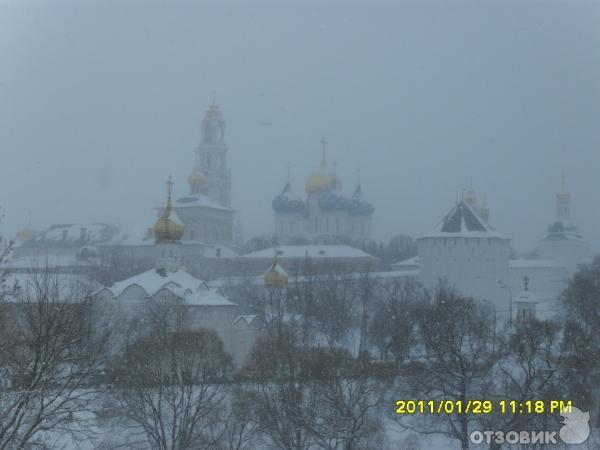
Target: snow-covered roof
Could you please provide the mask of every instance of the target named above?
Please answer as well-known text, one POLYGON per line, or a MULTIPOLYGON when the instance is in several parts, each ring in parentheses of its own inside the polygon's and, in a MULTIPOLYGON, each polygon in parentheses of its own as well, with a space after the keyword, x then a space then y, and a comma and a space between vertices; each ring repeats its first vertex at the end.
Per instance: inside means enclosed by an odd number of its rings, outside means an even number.
POLYGON ((204 281, 197 279, 188 273, 182 270, 178 270, 175 272, 160 272, 155 269, 151 269, 116 283, 107 288, 116 297, 120 296, 124 290, 131 286, 136 285, 140 287, 150 296, 155 295, 162 287, 175 287, 192 292, 196 292, 200 286, 205 285, 204 281))
POLYGON ((195 244, 204 246, 203 253, 202 252, 203 257, 208 258, 214 257, 215 258, 233 258, 239 256, 234 250, 229 247, 221 245, 213 245, 215 244, 208 245, 201 241, 190 241, 182 240, 182 245, 191 245, 195 244))
MULTIPOLYGON (((119 233, 110 241, 108 245, 123 246, 151 246, 155 245, 155 241, 152 229, 146 224, 140 224, 136 225, 129 225, 120 227, 119 233)), ((221 245, 209 244, 200 240, 195 240, 181 239, 181 246, 198 246, 203 247, 197 251, 205 257, 232 258, 237 256, 237 253, 229 247, 221 245)), ((176 215, 172 212, 170 217, 175 219, 176 215)))
POLYGON ((30 256, 16 257, 12 257, 4 261, 0 265, 0 269, 17 270, 29 269, 34 270, 49 268, 50 270, 63 268, 78 267, 92 266, 95 264, 91 261, 80 260, 71 255, 49 255, 36 257, 30 256))
POLYGON ((255 320, 260 319, 260 315, 239 315, 234 321, 234 325, 241 321, 244 321, 247 325, 251 325, 255 320))
POLYGON ((175 272, 159 272, 155 268, 113 284, 112 286, 104 289, 108 289, 114 297, 118 297, 128 288, 132 286, 137 286, 143 289, 148 297, 152 297, 160 291, 164 289, 184 300, 185 305, 196 306, 236 306, 236 304, 230 301, 216 289, 210 289, 205 282, 194 277, 183 270, 179 270, 175 272))
MULTIPOLYGON (((211 288, 223 289, 224 288, 248 284, 255 286, 263 286, 265 282, 264 280, 264 276, 235 276, 233 277, 223 277, 209 281, 208 284, 211 288)), ((396 271, 374 272, 369 273, 369 278, 378 279, 411 278, 415 278, 418 277, 418 270, 403 270, 401 271, 396 271)), ((345 275, 341 275, 333 278, 335 279, 344 280, 351 279, 358 280, 364 278, 364 273, 357 272, 349 276, 345 275)), ((289 282, 300 283, 308 281, 314 281, 314 277, 296 276, 289 282)))
POLYGON ((34 232, 32 238, 19 244, 20 245, 38 245, 42 243, 78 244, 82 242, 93 245, 105 243, 111 240, 119 228, 115 224, 101 223, 71 223, 69 224, 56 224, 52 225, 47 228, 37 232, 34 232))
POLYGON ((489 238, 508 239, 495 231, 466 201, 462 200, 455 205, 452 209, 437 225, 433 231, 420 238, 443 237, 489 238))
POLYGON ((364 258, 377 259, 362 250, 345 245, 286 245, 275 248, 269 248, 256 251, 239 257, 241 258, 259 258, 272 259, 276 249, 277 257, 281 259, 288 258, 303 258, 307 256, 313 258, 364 258))
POLYGON ((207 196, 203 194, 195 194, 180 198, 175 201, 173 206, 177 208, 190 207, 202 207, 209 208, 218 209, 226 211, 233 211, 232 209, 218 204, 211 199, 207 196))
POLYGON ((397 262, 390 265, 393 268, 413 267, 419 265, 419 257, 417 256, 413 256, 413 257, 403 260, 397 262))
POLYGON ((521 292, 513 299, 513 303, 536 303, 538 302, 537 298, 532 292, 528 290, 525 290, 521 292))
POLYGON ((556 267, 561 268, 565 266, 559 262, 553 260, 539 259, 514 259, 509 261, 509 268, 543 268, 556 267))
POLYGON ((238 306, 229 300, 215 289, 200 289, 195 292, 184 295, 185 304, 195 306, 238 306))
POLYGON ((151 225, 154 222, 148 221, 147 223, 141 224, 124 225, 119 227, 119 231, 109 243, 109 245, 126 246, 131 246, 154 245, 155 241, 151 225))

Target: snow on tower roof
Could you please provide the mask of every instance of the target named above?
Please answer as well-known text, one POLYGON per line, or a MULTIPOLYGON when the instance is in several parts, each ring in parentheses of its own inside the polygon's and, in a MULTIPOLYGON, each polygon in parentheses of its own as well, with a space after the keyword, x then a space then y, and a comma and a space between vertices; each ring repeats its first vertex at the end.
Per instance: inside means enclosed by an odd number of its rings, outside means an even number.
POLYGON ((456 204, 453 208, 438 224, 433 231, 421 237, 423 238, 436 237, 458 237, 481 238, 490 238, 507 239, 496 231, 479 216, 479 215, 466 201, 462 200, 456 204))

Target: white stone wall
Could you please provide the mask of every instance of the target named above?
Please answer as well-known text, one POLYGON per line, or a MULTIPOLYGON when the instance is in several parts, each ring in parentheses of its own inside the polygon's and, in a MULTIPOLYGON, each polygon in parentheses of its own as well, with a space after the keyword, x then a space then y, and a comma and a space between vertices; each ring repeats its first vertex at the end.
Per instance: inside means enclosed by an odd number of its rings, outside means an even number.
POLYGON ((591 256, 590 244, 582 240, 572 239, 548 239, 539 242, 536 252, 540 259, 547 259, 557 261, 564 264, 570 274, 574 273, 577 269, 578 264, 589 261, 591 256))
MULTIPOLYGON (((234 326, 234 322, 237 317, 237 305, 217 306, 183 305, 182 300, 166 289, 159 291, 154 298, 148 298, 146 293, 140 286, 130 285, 115 299, 109 289, 101 289, 95 297, 95 301, 98 306, 106 309, 110 308, 114 315, 115 329, 111 337, 111 348, 115 353, 121 350, 126 343, 131 342, 148 331, 144 326, 146 318, 144 308, 151 308, 154 301, 177 305, 184 309, 172 316, 169 320, 180 321, 180 325, 193 331, 202 328, 215 331, 223 343, 225 351, 231 355, 235 366, 239 368, 244 364, 248 353, 260 331, 261 320, 255 320, 251 325, 247 325, 245 321, 241 320, 234 326)), ((176 322, 169 325, 176 328, 176 322)))
POLYGON ((247 359, 253 347, 256 340, 261 335, 263 322, 259 319, 255 319, 250 325, 244 319, 238 320, 234 327, 233 349, 232 353, 236 367, 243 367, 248 362, 247 359))
POLYGON ((505 308, 510 294, 503 290, 499 281, 508 283, 509 241, 505 239, 493 238, 441 237, 426 237, 418 240, 418 253, 420 265, 419 272, 419 278, 427 287, 434 288, 442 277, 464 295, 471 296, 477 299, 486 299, 496 306, 499 316, 505 308))
POLYGON ((304 236, 306 232, 305 228, 306 228, 305 220, 301 213, 284 213, 282 214, 275 214, 275 234, 284 237, 291 237, 304 236))

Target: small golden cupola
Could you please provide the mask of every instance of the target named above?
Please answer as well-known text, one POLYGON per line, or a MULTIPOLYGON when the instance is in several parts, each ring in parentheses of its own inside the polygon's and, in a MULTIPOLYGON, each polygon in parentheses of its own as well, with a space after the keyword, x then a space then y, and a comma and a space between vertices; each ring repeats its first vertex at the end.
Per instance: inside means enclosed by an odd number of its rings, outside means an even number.
POLYGON ((196 195, 201 193, 205 180, 205 176, 197 166, 188 177, 188 181, 190 188, 191 194, 196 195))
POLYGON ((326 148, 325 150, 326 143, 325 138, 322 138, 323 153, 321 163, 318 169, 309 176, 306 181, 305 188, 308 195, 320 192, 326 191, 330 188, 332 184, 332 180, 331 176, 327 173, 326 156, 326 148))
POLYGON ((18 231, 17 236, 19 240, 21 243, 28 242, 33 236, 33 231, 28 227, 23 227, 18 231))
POLYGON ((478 200, 474 190, 471 186, 465 197, 465 201, 473 208, 477 207, 478 201, 478 200))
POLYGON ((156 243, 167 242, 178 242, 183 235, 184 230, 182 224, 177 220, 175 215, 172 216, 171 191, 173 183, 170 175, 167 182, 167 205, 154 225, 153 230, 156 243))
POLYGON ((29 214, 28 225, 20 229, 17 234, 17 237, 21 243, 23 243, 27 242, 32 239, 34 234, 32 229, 31 226, 31 212, 29 212, 29 214))
POLYGON ((278 263, 276 257, 275 257, 271 266, 267 271, 264 276, 264 283, 267 288, 283 288, 287 287, 288 281, 288 276, 286 272, 278 263))

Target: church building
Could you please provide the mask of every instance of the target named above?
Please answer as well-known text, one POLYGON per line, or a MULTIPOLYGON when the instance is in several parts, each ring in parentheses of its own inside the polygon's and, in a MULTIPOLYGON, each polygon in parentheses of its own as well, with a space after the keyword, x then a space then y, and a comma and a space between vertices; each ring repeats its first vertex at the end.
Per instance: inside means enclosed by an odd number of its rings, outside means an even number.
MULTIPOLYGON (((225 140, 225 123, 222 114, 213 99, 206 113, 201 126, 201 142, 196 150, 194 167, 187 179, 189 188, 188 194, 174 201, 173 210, 182 223, 186 231, 182 237, 182 242, 201 242, 205 244, 232 246, 234 239, 234 225, 235 213, 231 206, 231 172, 227 165, 227 154, 228 150, 225 140)), ((158 208, 160 216, 162 210, 158 208)))
POLYGON ((578 227, 571 220, 571 194, 565 190, 564 176, 560 193, 556 194, 556 219, 547 229, 547 236, 540 240, 534 253, 541 259, 555 260, 565 265, 569 273, 574 273, 577 269, 578 265, 582 263, 586 263, 591 261, 591 253, 590 244, 584 240, 578 227))
POLYGON ((171 197, 171 182, 169 179, 167 205, 154 225, 153 230, 155 242, 156 262, 155 267, 96 291, 94 297, 99 308, 109 308, 117 319, 115 338, 115 348, 151 331, 147 326, 152 323, 152 315, 167 323, 170 330, 186 329, 191 330, 202 328, 214 330, 222 341, 226 351, 230 353, 236 366, 241 367, 255 340, 261 331, 263 323, 259 316, 240 314, 238 305, 227 298, 220 290, 209 287, 206 282, 191 275, 183 268, 182 239, 185 233, 185 228, 174 214, 171 197))
POLYGON ((325 155, 325 142, 323 138, 323 155, 320 165, 307 179, 305 184, 306 198, 302 198, 293 191, 289 177, 281 193, 274 198, 272 204, 274 212, 275 228, 274 232, 280 242, 290 244, 328 243, 370 239, 372 234, 372 218, 374 207, 365 197, 359 179, 352 195, 348 196, 344 194, 341 182, 337 175, 335 165, 331 171, 328 167, 325 155))

